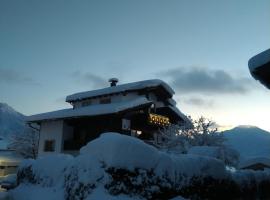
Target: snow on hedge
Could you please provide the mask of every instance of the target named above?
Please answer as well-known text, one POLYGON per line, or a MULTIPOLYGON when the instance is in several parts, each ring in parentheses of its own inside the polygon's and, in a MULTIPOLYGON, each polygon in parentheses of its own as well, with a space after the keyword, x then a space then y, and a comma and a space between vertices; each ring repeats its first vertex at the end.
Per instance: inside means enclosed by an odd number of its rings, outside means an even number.
MULTIPOLYGON (((65 155, 54 155, 41 157, 36 160, 26 160, 20 167, 18 175, 20 185, 11 192, 14 200, 21 199, 21 196, 28 200, 36 199, 36 193, 51 195, 49 199, 72 199, 74 195, 79 199, 91 199, 100 193, 101 196, 111 195, 108 187, 112 186, 114 191, 128 191, 123 189, 121 184, 118 186, 112 182, 115 177, 113 173, 120 173, 116 177, 124 173, 130 173, 135 175, 128 180, 135 181, 138 186, 147 187, 141 184, 143 179, 147 181, 151 193, 159 190, 159 186, 153 186, 152 183, 157 184, 159 179, 169 183, 167 187, 171 187, 180 183, 184 177, 210 177, 218 179, 226 178, 227 174, 223 162, 213 158, 194 155, 172 155, 162 152, 138 139, 116 133, 104 133, 98 138, 90 142, 80 150, 80 155, 76 157, 65 155), (120 172, 116 170, 111 172, 109 169, 120 169, 120 172), (32 194, 32 190, 39 191, 32 194)), ((123 199, 129 199, 128 196, 123 196, 123 199)), ((120 177, 120 182, 123 181, 120 177)))
POLYGON ((169 174, 171 179, 174 180, 174 174, 186 174, 191 176, 200 175, 210 175, 214 177, 225 177, 224 169, 224 165, 221 161, 211 158, 203 157, 195 155, 179 155, 175 156, 158 151, 156 148, 145 143, 141 140, 136 138, 115 133, 105 133, 100 136, 100 138, 89 143, 79 151, 81 155, 94 155, 100 162, 104 162, 109 167, 122 168, 124 169, 133 170, 137 168, 149 170, 154 169, 154 172, 158 175, 169 174))

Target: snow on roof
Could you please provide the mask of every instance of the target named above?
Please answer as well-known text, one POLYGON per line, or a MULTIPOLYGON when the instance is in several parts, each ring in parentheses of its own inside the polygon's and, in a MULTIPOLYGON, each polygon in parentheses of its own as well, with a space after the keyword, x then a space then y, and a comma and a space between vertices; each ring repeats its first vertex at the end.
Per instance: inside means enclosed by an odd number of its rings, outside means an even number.
POLYGON ((84 92, 77 93, 70 95, 66 97, 66 102, 70 102, 83 99, 95 97, 99 96, 106 95, 123 92, 127 92, 132 91, 139 90, 147 88, 152 88, 156 87, 161 86, 172 96, 174 93, 174 91, 168 84, 161 80, 157 79, 151 79, 153 80, 148 80, 130 83, 105 88, 101 89, 84 92))
POLYGON ((189 118, 185 115, 175 106, 168 106, 172 111, 187 123, 189 123, 185 125, 191 125, 191 122, 189 118))
POLYGON ((134 100, 116 103, 104 104, 92 105, 78 108, 74 109, 66 109, 50 112, 34 115, 26 117, 26 121, 31 122, 37 121, 48 120, 66 118, 82 117, 100 115, 116 113, 122 111, 132 108, 138 107, 139 106, 151 104, 152 102, 147 100, 145 97, 141 97, 134 100))
POLYGON ((241 162, 240 161, 239 168, 244 168, 254 165, 259 164, 263 164, 269 166, 270 169, 270 158, 268 157, 250 157, 250 158, 245 160, 241 162))
POLYGON ((269 49, 267 50, 266 50, 258 54, 253 57, 248 61, 248 65, 251 72, 255 70, 256 68, 261 66, 269 62, 270 62, 270 49, 269 49))

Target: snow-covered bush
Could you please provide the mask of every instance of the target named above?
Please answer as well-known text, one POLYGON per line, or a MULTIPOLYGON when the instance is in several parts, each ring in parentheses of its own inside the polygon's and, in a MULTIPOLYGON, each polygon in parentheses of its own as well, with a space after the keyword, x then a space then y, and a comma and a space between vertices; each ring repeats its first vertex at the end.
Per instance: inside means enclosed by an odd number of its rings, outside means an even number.
MULTIPOLYGON (((190 154, 177 155, 165 153, 149 145, 138 139, 116 133, 105 133, 95 140, 90 142, 80 150, 80 155, 76 157, 64 155, 56 155, 43 157, 36 160, 28 160, 21 165, 17 177, 19 186, 11 192, 12 196, 15 200, 23 198, 29 200, 37 199, 31 188, 34 188, 42 193, 50 191, 50 199, 66 200, 83 200, 92 199, 93 195, 102 190, 104 195, 114 199, 115 195, 125 196, 125 199, 169 199, 180 195, 192 199, 218 199, 219 195, 226 199, 234 199, 240 197, 243 193, 248 192, 254 187, 266 188, 270 185, 268 179, 258 179, 259 176, 267 176, 255 173, 252 174, 238 173, 233 174, 225 169, 223 162, 214 158, 190 154), (248 187, 242 187, 243 180, 248 180, 248 187), (258 181, 254 183, 252 176, 255 176, 258 181)), ((255 190, 262 192, 264 196, 270 197, 263 189, 255 190)))
POLYGON ((188 151, 188 155, 189 154, 212 157, 223 161, 226 165, 235 167, 238 165, 239 161, 239 153, 235 150, 227 146, 193 146, 195 147, 191 147, 188 151))
POLYGON ((63 173, 65 168, 71 164, 69 163, 73 161, 73 157, 69 155, 57 154, 59 155, 50 155, 38 158, 37 160, 29 159, 22 162, 18 170, 17 176, 17 180, 19 184, 21 183, 28 182, 34 184, 40 184, 43 186, 54 186, 58 183, 64 180, 63 173))
POLYGON ((66 200, 79 199, 86 199, 86 198, 96 187, 100 179, 104 178, 105 173, 104 172, 104 167, 101 162, 97 161, 96 157, 95 157, 91 155, 79 155, 75 160, 74 158, 70 164, 65 168, 64 173, 64 192, 65 198, 66 200))

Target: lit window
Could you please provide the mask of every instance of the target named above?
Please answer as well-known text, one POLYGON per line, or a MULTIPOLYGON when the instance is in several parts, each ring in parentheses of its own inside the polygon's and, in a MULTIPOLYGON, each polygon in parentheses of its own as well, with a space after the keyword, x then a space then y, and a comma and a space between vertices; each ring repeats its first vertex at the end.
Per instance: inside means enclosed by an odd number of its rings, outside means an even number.
POLYGON ((150 124, 154 125, 165 126, 169 126, 170 124, 169 118, 167 117, 155 114, 150 114, 148 120, 150 124))

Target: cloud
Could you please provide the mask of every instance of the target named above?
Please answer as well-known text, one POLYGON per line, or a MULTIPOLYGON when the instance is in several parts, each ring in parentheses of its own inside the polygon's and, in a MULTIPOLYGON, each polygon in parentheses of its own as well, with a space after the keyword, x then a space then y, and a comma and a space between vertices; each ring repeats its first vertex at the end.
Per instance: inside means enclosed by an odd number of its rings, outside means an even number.
POLYGON ((227 72, 223 70, 212 70, 203 68, 194 67, 184 68, 173 69, 166 72, 163 74, 171 80, 170 83, 174 89, 178 92, 192 93, 209 94, 226 94, 226 93, 230 94, 234 93, 239 94, 243 94, 249 92, 251 88, 252 83, 250 79, 248 78, 237 76, 233 76, 227 72))
POLYGON ((16 84, 33 85, 41 85, 35 81, 35 80, 20 73, 14 70, 10 69, 0 69, 0 83, 12 84, 16 84))
POLYGON ((187 98, 183 99, 183 103, 192 105, 197 106, 209 107, 213 107, 214 105, 214 101, 212 100, 208 100, 196 97, 189 97, 191 98, 187 98))
POLYGON ((83 84, 87 83, 88 84, 92 84, 90 85, 94 88, 99 88, 108 86, 108 81, 100 76, 93 74, 89 72, 84 73, 80 71, 76 71, 71 74, 71 75, 76 81, 83 84))

